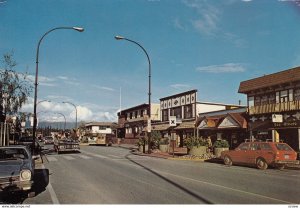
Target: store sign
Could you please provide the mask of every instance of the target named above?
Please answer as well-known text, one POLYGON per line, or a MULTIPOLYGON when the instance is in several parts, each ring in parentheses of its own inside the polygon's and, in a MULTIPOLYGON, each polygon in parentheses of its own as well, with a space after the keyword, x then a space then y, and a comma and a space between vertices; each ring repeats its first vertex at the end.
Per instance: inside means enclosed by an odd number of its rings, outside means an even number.
POLYGON ((176 116, 170 116, 169 121, 169 125, 172 126, 176 126, 176 116))
POLYGON ((272 114, 272 122, 275 123, 282 123, 283 121, 283 115, 279 114, 272 114))

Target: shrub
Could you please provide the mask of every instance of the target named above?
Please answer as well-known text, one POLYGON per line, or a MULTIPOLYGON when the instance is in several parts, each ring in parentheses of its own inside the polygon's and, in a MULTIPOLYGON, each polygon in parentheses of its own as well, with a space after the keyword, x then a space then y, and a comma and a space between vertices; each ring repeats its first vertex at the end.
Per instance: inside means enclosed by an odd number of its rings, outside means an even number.
POLYGON ((192 136, 193 137, 189 137, 184 140, 184 144, 186 145, 188 149, 191 149, 193 147, 208 146, 208 144, 206 140, 205 141, 202 137, 198 138, 200 137, 196 137, 192 136))
POLYGON ((169 143, 169 138, 161 138, 159 142, 160 145, 168 145, 169 143))
POLYGON ((229 148, 230 145, 229 144, 227 140, 216 140, 213 145, 214 148, 229 148))

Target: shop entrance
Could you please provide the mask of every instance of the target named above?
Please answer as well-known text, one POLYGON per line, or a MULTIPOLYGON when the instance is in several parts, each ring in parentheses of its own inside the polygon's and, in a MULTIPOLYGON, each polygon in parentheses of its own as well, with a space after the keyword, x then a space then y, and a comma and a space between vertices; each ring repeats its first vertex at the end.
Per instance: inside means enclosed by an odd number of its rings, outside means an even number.
POLYGON ((291 146, 295 151, 299 151, 299 146, 298 129, 296 128, 292 128, 288 129, 279 129, 277 130, 279 134, 279 139, 284 142, 291 146))

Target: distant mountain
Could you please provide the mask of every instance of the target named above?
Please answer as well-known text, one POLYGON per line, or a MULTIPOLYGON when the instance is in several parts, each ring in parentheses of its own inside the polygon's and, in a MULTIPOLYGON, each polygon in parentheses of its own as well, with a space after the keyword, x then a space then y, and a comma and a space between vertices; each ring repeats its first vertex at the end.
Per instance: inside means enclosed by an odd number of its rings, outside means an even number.
MULTIPOLYGON (((51 127, 53 129, 64 129, 64 122, 39 122, 38 124, 38 128, 46 128, 51 127)), ((75 127, 75 122, 67 122, 66 125, 65 129, 74 129, 75 127)), ((79 128, 80 123, 78 123, 77 125, 79 128)))

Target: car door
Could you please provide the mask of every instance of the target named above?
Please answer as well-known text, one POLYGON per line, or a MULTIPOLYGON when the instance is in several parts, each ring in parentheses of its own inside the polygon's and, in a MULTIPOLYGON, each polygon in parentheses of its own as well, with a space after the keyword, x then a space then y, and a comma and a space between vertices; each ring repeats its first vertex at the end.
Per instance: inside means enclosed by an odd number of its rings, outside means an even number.
POLYGON ((234 155, 232 157, 233 162, 240 163, 247 163, 248 159, 249 149, 249 143, 243 143, 234 151, 234 155))

